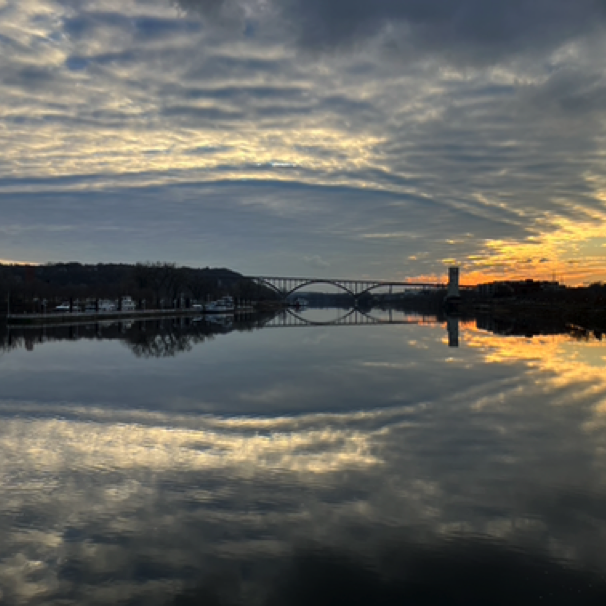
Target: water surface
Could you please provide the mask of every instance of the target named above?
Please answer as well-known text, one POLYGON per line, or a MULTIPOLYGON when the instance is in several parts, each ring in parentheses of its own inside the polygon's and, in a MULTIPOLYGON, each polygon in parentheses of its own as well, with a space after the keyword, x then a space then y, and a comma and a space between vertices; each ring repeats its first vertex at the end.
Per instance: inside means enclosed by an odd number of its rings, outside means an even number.
MULTIPOLYGON (((493 333, 489 321, 450 321, 391 312, 397 324, 325 325, 343 316, 342 310, 307 310, 300 315, 316 324, 307 326, 264 318, 241 324, 184 320, 49 328, 13 329, 3 336, 0 357, 0 588, 6 604, 214 604, 218 605, 389 604, 606 604, 606 345, 594 335, 578 333, 508 336, 493 333)), ((388 312, 373 312, 378 319, 389 320, 388 312)))

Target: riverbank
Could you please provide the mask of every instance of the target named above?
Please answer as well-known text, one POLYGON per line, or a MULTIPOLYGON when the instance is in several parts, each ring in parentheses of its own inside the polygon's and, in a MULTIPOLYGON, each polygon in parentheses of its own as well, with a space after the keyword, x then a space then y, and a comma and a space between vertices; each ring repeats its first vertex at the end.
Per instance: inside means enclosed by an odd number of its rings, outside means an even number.
MULTIPOLYGON (((6 324, 23 326, 42 325, 77 324, 85 323, 111 321, 148 320, 179 316, 192 317, 212 315, 196 309, 153 309, 147 310, 100 312, 81 312, 37 314, 14 314, 6 316, 5 320, 6 324)), ((256 310, 251 306, 237 308, 229 315, 245 315, 254 314, 256 310)))

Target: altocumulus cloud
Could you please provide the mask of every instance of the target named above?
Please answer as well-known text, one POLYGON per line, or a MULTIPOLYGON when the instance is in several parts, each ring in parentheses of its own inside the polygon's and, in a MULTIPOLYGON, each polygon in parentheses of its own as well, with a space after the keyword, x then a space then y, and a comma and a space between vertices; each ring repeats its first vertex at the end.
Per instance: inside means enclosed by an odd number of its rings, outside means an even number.
POLYGON ((577 281, 599 276, 605 262, 601 245, 574 267, 565 261, 581 258, 570 242, 598 239, 604 228, 606 191, 603 116, 606 82, 603 65, 605 8, 598 0, 561 1, 397 0, 284 0, 95 0, 34 0, 26 4, 11 0, 4 3, 0 28, 0 119, 6 151, 0 159, 0 208, 3 218, 3 257, 37 261, 50 259, 133 260, 162 257, 182 263, 229 265, 248 273, 297 273, 309 270, 309 258, 331 259, 331 272, 392 277, 444 274, 443 259, 458 261, 468 276, 562 272, 577 281))
POLYGON ((569 41, 592 34, 599 34, 606 20, 606 7, 601 0, 580 0, 574 3, 563 0, 436 0, 329 0, 173 0, 186 11, 197 11, 211 19, 221 19, 233 22, 262 22, 274 19, 282 20, 296 35, 295 39, 303 46, 326 48, 355 44, 379 36, 400 44, 410 53, 421 52, 438 53, 444 57, 483 63, 528 51, 533 53, 554 50, 569 41))

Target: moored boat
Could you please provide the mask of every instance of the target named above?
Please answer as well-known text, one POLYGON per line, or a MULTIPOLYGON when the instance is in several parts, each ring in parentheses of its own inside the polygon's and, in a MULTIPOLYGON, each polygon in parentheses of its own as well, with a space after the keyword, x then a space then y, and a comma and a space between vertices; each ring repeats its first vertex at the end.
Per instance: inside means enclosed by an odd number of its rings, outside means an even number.
POLYGON ((230 296, 225 296, 215 301, 208 303, 204 306, 204 313, 217 314, 234 313, 235 309, 233 298, 230 296))

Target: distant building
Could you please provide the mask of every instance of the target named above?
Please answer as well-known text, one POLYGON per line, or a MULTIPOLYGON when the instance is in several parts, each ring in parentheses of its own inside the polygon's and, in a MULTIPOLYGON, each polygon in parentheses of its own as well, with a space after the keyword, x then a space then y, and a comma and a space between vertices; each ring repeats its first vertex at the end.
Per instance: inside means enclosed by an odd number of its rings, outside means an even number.
POLYGON ((477 290, 478 294, 485 297, 504 296, 528 296, 543 291, 555 291, 564 288, 556 281, 536 281, 532 279, 526 279, 524 280, 518 280, 496 281, 478 285, 477 290))

